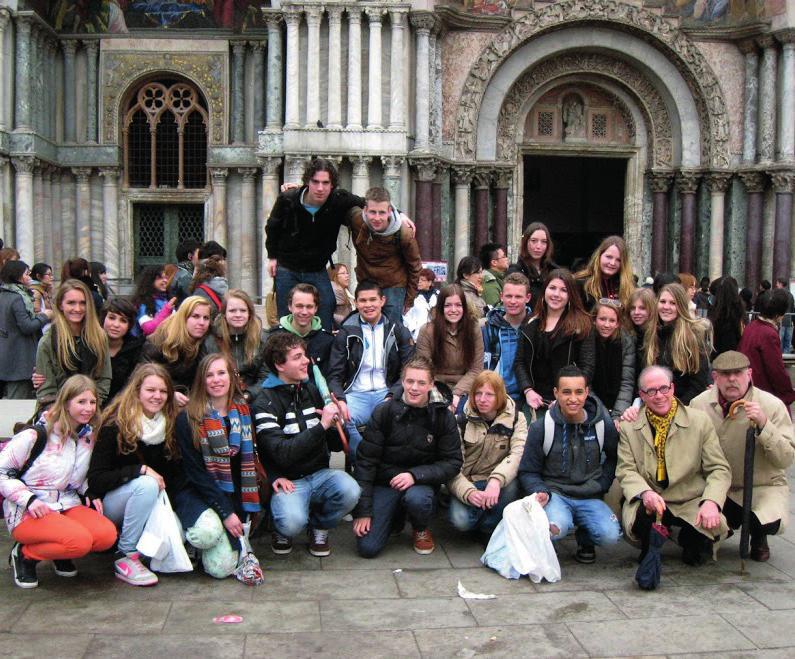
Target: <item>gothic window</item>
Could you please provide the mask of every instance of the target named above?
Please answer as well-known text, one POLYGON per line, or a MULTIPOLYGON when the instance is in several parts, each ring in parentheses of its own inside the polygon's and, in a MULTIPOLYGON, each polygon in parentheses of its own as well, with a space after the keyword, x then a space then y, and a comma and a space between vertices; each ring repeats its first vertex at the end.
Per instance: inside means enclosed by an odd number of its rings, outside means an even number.
POLYGON ((207 138, 208 116, 205 102, 194 87, 184 82, 169 80, 161 80, 143 85, 129 102, 123 122, 123 137, 125 157, 125 180, 128 187, 139 188, 195 189, 207 187, 207 138))

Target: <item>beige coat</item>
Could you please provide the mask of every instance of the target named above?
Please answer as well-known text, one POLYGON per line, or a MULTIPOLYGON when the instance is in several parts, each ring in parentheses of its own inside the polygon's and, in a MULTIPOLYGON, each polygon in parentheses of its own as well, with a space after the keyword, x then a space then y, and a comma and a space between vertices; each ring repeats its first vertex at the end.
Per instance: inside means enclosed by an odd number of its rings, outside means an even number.
POLYGON ((458 336, 446 332, 442 355, 434 355, 433 346, 433 325, 430 321, 420 328, 415 349, 415 355, 429 360, 435 367, 435 378, 450 386, 453 391, 454 395, 462 396, 468 393, 476 376, 483 370, 484 352, 482 333, 476 325, 474 329, 475 349, 472 363, 468 364, 464 362, 458 336), (443 369, 439 367, 442 362, 446 363, 443 369))
POLYGON ((680 403, 666 441, 666 463, 669 485, 664 490, 656 484, 657 461, 652 430, 645 416, 645 406, 641 408, 639 418, 633 423, 621 423, 616 476, 621 485, 625 501, 621 512, 625 535, 631 540, 638 541, 631 533, 640 502, 639 495, 650 489, 661 495, 673 515, 682 519, 710 538, 724 537, 728 530, 725 518, 721 515, 721 528, 707 532, 695 523, 699 506, 704 500, 712 500, 722 508, 731 482, 731 472, 712 424, 706 414, 698 410, 689 409, 680 403))
POLYGON ((460 473, 448 483, 448 489, 456 498, 465 503, 469 494, 475 490, 474 482, 496 478, 503 488, 516 478, 527 436, 527 424, 523 413, 516 414, 514 401, 508 397, 506 409, 496 417, 490 427, 474 412, 469 400, 463 408, 468 420, 462 441, 463 465, 460 473))
MULTIPOLYGON (((792 422, 785 406, 776 396, 752 386, 744 398, 760 404, 769 420, 757 436, 754 461, 752 510, 762 525, 781 520, 779 532, 783 531, 789 516, 789 489, 785 473, 795 458, 795 440, 792 422)), ((718 435, 721 446, 732 471, 732 483, 727 497, 742 507, 743 500, 743 481, 745 438, 749 423, 742 408, 735 419, 724 418, 718 399, 717 386, 692 399, 690 407, 704 411, 712 422, 718 435)))

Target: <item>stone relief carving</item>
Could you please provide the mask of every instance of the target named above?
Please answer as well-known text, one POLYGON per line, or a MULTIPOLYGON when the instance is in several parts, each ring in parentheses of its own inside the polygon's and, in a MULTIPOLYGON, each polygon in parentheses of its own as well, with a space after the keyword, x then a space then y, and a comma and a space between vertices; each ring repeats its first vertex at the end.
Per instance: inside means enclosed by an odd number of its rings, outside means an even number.
POLYGON ((723 95, 714 73, 701 53, 685 34, 659 16, 645 9, 613 0, 561 0, 539 9, 531 11, 504 28, 484 50, 472 67, 464 85, 458 108, 455 145, 456 159, 467 160, 475 159, 475 150, 477 117, 488 81, 507 55, 524 41, 549 29, 584 21, 603 20, 615 27, 637 32, 669 54, 693 93, 702 129, 702 162, 715 167, 728 167, 730 163, 728 146, 729 122, 723 95))
POLYGON ((161 53, 106 51, 103 55, 102 87, 103 93, 103 119, 102 134, 104 144, 116 144, 119 140, 119 98, 127 91, 131 80, 136 80, 148 74, 172 71, 189 78, 198 86, 205 97, 208 107, 210 124, 208 128, 210 144, 222 144, 226 142, 226 130, 227 102, 225 89, 227 76, 225 55, 218 53, 161 53))
POLYGON ((562 112, 564 135, 564 141, 568 142, 573 141, 585 141, 585 128, 584 105, 582 100, 578 95, 571 94, 564 99, 562 108, 562 112))

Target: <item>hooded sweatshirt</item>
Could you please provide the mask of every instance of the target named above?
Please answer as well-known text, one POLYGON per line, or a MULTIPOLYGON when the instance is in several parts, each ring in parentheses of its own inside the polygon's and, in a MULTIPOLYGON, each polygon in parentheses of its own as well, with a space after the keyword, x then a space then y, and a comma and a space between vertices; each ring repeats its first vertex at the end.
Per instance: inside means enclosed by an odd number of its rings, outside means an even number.
MULTIPOLYGON (((309 332, 304 335, 299 333, 293 324, 293 314, 288 314, 280 318, 278 325, 269 331, 266 339, 278 332, 288 332, 300 337, 307 343, 307 355, 318 367, 323 375, 327 376, 330 353, 334 338, 331 334, 322 328, 321 321, 317 316, 313 317, 309 332)), ((313 372, 310 366, 309 379, 315 383, 313 372)))

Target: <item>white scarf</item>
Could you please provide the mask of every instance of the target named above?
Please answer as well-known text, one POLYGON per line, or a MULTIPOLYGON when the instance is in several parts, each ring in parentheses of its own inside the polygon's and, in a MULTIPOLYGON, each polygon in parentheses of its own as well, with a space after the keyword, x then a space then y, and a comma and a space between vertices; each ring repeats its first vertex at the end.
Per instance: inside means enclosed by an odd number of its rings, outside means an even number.
POLYGON ((164 443, 165 439, 166 420, 162 412, 158 412, 151 420, 146 415, 142 415, 141 422, 142 432, 140 441, 147 445, 158 445, 164 443))

